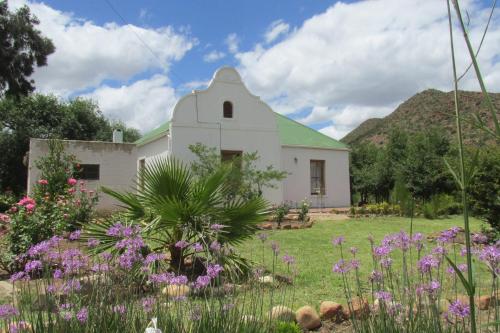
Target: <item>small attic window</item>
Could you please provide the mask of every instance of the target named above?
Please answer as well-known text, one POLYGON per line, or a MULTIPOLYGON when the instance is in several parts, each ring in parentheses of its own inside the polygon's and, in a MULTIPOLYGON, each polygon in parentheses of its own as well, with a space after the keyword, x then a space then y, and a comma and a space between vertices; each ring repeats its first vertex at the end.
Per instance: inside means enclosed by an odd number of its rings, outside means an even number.
POLYGON ((233 104, 229 101, 225 101, 223 104, 223 117, 226 118, 233 118, 233 104))

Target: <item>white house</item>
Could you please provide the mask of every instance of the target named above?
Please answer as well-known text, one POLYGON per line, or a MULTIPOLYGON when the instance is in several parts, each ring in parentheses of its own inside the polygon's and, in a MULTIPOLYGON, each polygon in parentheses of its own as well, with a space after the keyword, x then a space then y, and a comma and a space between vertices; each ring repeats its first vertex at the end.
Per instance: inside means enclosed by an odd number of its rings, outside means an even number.
MULTIPOLYGON (((288 177, 274 188, 264 190, 264 197, 273 203, 280 203, 284 201, 299 202, 308 198, 313 206, 332 207, 344 207, 350 205, 350 197, 348 149, 344 144, 297 122, 275 112, 257 96, 253 95, 246 87, 236 69, 225 67, 216 71, 207 89, 194 91, 180 99, 174 107, 171 119, 145 135, 133 144, 74 141, 64 141, 67 151, 76 155, 90 174, 86 176, 91 187, 102 185, 120 190, 132 189, 137 170, 146 166, 151 159, 160 156, 174 156, 188 163, 196 159, 187 146, 198 143, 220 150, 222 158, 241 153, 257 151, 260 157, 258 168, 264 168, 269 165, 288 172, 288 177)), ((33 162, 48 150, 45 140, 32 139, 30 143, 30 157, 28 187, 29 192, 40 175, 33 162)), ((110 198, 103 197, 99 209, 111 209, 113 202, 110 198)))

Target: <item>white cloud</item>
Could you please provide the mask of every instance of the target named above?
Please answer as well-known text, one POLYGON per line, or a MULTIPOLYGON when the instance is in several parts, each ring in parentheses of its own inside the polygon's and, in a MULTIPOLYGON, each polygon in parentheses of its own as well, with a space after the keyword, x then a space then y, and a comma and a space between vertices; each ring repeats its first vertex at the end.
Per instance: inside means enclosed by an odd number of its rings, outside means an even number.
POLYGON ((266 43, 270 43, 276 40, 280 35, 287 34, 289 30, 290 26, 285 22, 282 20, 277 20, 273 22, 272 22, 266 31, 264 36, 266 43))
POLYGON ((225 57, 225 54, 226 53, 214 50, 208 53, 203 56, 203 60, 206 62, 214 62, 219 60, 225 57))
POLYGON ((125 85, 117 88, 104 85, 101 86, 91 93, 84 96, 96 100, 104 114, 111 119, 119 119, 123 121, 128 125, 142 130, 147 131, 156 127, 163 122, 170 119, 172 110, 175 105, 177 98, 175 91, 170 85, 169 79, 165 75, 157 74, 148 79, 140 80, 135 82, 130 85, 125 85))
POLYGON ((207 88, 210 82, 210 80, 194 80, 196 81, 191 81, 184 84, 183 83, 179 90, 186 90, 203 89, 207 88))
POLYGON ((230 53, 234 53, 238 52, 240 40, 236 33, 231 33, 226 37, 225 42, 228 47, 228 49, 230 53))
MULTIPOLYGON (((451 68, 446 3, 433 0, 379 0, 348 3, 338 2, 324 12, 305 21, 302 26, 279 42, 267 47, 258 43, 252 50, 236 52, 240 72, 251 90, 269 102, 280 113, 292 113, 306 109, 313 109, 312 113, 300 121, 310 124, 331 121, 332 125, 324 128, 323 132, 337 137, 344 134, 368 117, 382 116, 393 110, 395 106, 419 91, 429 88, 451 90, 451 68)), ((500 91, 500 64, 495 62, 500 53, 500 21, 497 9, 480 54, 479 61, 489 89, 493 91, 500 91)), ((489 12, 479 0, 470 0, 462 3, 462 10, 467 10, 471 18, 470 32, 474 46, 478 44, 489 12)), ((455 32, 458 67, 464 69, 469 58, 458 28, 455 32)), ((461 89, 478 89, 472 71, 463 80, 461 89)))
POLYGON ((180 60, 198 41, 188 35, 176 32, 172 26, 166 26, 156 29, 139 27, 132 25, 120 25, 113 23, 98 25, 91 21, 75 17, 72 13, 67 13, 54 9, 43 3, 31 2, 24 0, 14 0, 9 3, 14 8, 26 3, 41 22, 38 27, 44 35, 50 38, 56 47, 56 52, 48 57, 48 66, 38 68, 33 76, 39 91, 55 93, 65 96, 80 91, 98 86, 105 80, 114 80, 125 81, 148 70, 160 70, 167 74, 172 62, 180 60))

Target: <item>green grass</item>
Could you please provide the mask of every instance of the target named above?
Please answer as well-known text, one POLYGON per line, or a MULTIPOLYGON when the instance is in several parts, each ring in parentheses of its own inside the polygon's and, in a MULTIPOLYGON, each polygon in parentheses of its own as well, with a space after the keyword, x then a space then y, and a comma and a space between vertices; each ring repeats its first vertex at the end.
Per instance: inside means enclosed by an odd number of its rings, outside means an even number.
MULTIPOLYGON (((293 287, 294 299, 294 306, 310 305, 318 307, 321 301, 327 300, 345 303, 340 277, 332 273, 332 264, 340 259, 338 252, 332 245, 331 240, 339 236, 344 236, 346 252, 353 246, 358 248, 358 258, 361 262, 361 273, 364 280, 372 270, 370 248, 367 237, 372 234, 377 244, 386 234, 394 233, 404 230, 409 233, 410 229, 410 219, 397 217, 368 218, 317 222, 311 229, 267 231, 269 237, 263 247, 262 243, 257 237, 247 241, 240 246, 240 251, 248 258, 260 263, 264 260, 264 265, 269 268, 272 264, 272 252, 270 248, 271 240, 280 243, 280 255, 279 270, 286 271, 286 267, 281 261, 282 254, 287 253, 295 257, 298 274, 295 279, 293 287)), ((413 220, 413 232, 420 232, 427 235, 455 226, 463 225, 462 217, 453 217, 445 219, 430 220, 421 218, 413 220)), ((473 231, 480 231, 481 222, 472 218, 471 225, 473 231)), ((397 268, 397 258, 394 264, 397 268)))

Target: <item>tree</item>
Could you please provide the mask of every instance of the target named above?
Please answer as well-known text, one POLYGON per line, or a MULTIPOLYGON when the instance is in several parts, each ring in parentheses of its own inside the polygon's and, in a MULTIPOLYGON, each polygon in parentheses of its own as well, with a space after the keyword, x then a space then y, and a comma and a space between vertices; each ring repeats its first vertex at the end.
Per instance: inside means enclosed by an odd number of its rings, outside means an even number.
POLYGON ((27 170, 24 162, 25 156, 29 149, 29 138, 89 140, 111 141, 113 128, 124 128, 124 141, 135 141, 138 137, 137 131, 126 127, 123 123, 111 123, 103 116, 97 104, 90 100, 79 98, 68 101, 64 101, 50 95, 33 94, 25 97, 0 99, 0 157, 0 189, 11 189, 18 193, 22 192, 26 185, 27 170))
POLYGON ((40 23, 35 16, 32 16, 28 7, 24 6, 13 13, 8 10, 8 1, 3 1, 0 5, 0 95, 13 96, 20 97, 18 96, 26 95, 34 90, 34 80, 30 78, 34 71, 35 64, 38 67, 47 65, 47 56, 54 52, 55 48, 51 40, 43 36, 40 31, 34 27, 40 23))
MULTIPOLYGON (((158 251, 165 250, 170 252, 170 265, 172 269, 183 271, 185 267, 185 258, 195 254, 191 246, 187 247, 179 246, 176 242, 183 241, 190 245, 197 244, 211 244, 215 224, 223 227, 216 239, 221 245, 235 245, 250 237, 258 230, 257 224, 263 221, 265 217, 263 213, 267 206, 264 198, 256 197, 246 200, 239 198, 227 199, 231 188, 226 180, 230 172, 228 165, 205 177, 196 177, 188 166, 174 159, 159 158, 146 166, 139 176, 143 183, 136 192, 120 193, 104 187, 103 191, 120 201, 126 209, 126 215, 134 224, 142 226, 142 236, 151 250, 158 251)), ((107 224, 100 222, 88 228, 89 235, 100 239, 102 244, 101 249, 105 250, 113 239, 106 235, 107 224)), ((224 258, 228 262, 236 257, 230 255, 224 258)), ((212 246, 211 251, 219 251, 212 246)))
POLYGON ((496 147, 489 147, 479 154, 479 157, 475 172, 470 182, 469 190, 471 210, 474 215, 487 221, 497 232, 500 231, 500 148, 496 147))
POLYGON ((448 153, 450 149, 449 140, 438 129, 432 129, 425 132, 413 133, 409 139, 405 160, 402 162, 401 169, 402 177, 408 189, 412 194, 414 198, 420 199, 424 201, 428 200, 433 195, 441 193, 451 193, 454 187, 453 182, 445 165, 444 158, 448 153))
POLYGON ((351 154, 351 161, 350 165, 351 169, 351 180, 353 193, 359 193, 360 197, 360 201, 359 204, 364 204, 368 203, 370 195, 374 193, 376 178, 376 174, 374 171, 374 166, 377 160, 378 148, 371 143, 362 143, 362 144, 354 148, 351 154))
MULTIPOLYGON (((235 157, 231 162, 230 172, 226 180, 231 186, 232 190, 229 194, 230 197, 238 196, 247 199, 255 197, 261 197, 265 188, 276 188, 276 182, 286 178, 287 173, 276 169, 271 164, 263 170, 258 169, 255 164, 260 158, 257 152, 243 153, 241 157, 235 157)), ((224 164, 221 160, 221 156, 214 147, 208 147, 200 143, 188 147, 197 156, 198 160, 193 162, 191 166, 194 175, 200 178, 206 177, 214 173, 224 164)))

